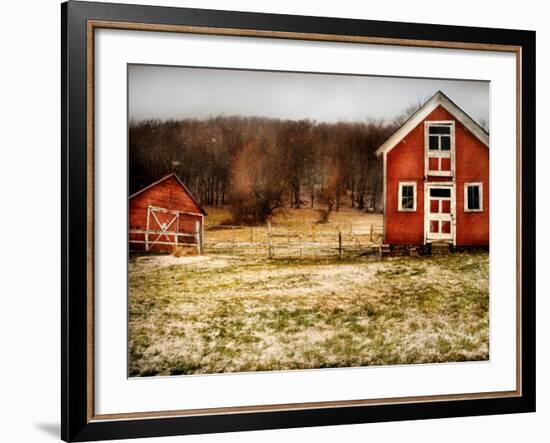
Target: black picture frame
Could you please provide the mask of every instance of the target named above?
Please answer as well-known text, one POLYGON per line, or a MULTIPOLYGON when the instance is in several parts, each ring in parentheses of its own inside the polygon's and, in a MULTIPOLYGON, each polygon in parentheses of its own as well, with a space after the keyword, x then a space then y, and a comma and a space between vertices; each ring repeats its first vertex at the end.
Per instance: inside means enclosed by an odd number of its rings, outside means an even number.
POLYGON ((61 436, 64 441, 82 441, 300 427, 499 414, 535 412, 535 32, 531 31, 450 26, 253 13, 70 1, 61 5, 62 139, 62 242, 61 307, 62 311, 61 436), (520 152, 521 178, 521 233, 519 241, 521 276, 521 318, 521 395, 508 397, 369 405, 187 416, 109 420, 94 420, 89 414, 89 337, 94 331, 88 320, 90 240, 88 195, 90 185, 87 151, 87 128, 89 113, 87 95, 87 25, 90 20, 248 30, 290 33, 394 39, 517 46, 521 55, 521 148, 520 152))

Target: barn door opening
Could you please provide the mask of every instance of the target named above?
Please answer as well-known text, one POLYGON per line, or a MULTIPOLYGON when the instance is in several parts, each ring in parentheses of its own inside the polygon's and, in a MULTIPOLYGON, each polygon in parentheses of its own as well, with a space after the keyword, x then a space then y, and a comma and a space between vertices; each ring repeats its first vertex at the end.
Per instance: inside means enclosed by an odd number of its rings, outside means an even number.
POLYGON ((455 204, 454 185, 427 184, 426 192, 425 219, 426 242, 443 241, 454 242, 454 235, 455 225, 454 220, 455 204))

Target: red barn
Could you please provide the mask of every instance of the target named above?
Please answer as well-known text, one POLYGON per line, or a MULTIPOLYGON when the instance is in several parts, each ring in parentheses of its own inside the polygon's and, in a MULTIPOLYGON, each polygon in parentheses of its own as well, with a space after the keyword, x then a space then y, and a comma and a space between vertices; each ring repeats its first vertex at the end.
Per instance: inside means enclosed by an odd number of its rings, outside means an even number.
POLYGON ((489 245, 489 134, 444 94, 440 90, 409 118, 375 153, 383 159, 384 243, 392 245, 424 245, 435 242, 444 242, 457 246, 469 246, 484 247, 489 245))
POLYGON ((131 251, 144 252, 171 252, 175 247, 182 246, 196 247, 199 253, 202 252, 203 228, 205 212, 198 203, 180 179, 174 174, 170 174, 137 192, 129 197, 129 246, 131 251))

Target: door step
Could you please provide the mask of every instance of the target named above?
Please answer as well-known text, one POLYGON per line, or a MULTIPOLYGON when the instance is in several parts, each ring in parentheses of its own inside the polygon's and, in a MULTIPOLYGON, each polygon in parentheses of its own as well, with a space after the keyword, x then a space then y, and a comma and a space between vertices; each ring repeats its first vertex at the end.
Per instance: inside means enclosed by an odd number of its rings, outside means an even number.
POLYGON ((451 247, 450 249, 451 244, 447 242, 433 242, 435 243, 431 243, 431 255, 436 256, 449 255, 451 251, 451 247))
POLYGON ((455 251, 451 243, 439 241, 437 242, 429 243, 424 246, 384 244, 379 246, 380 256, 383 257, 417 257, 425 255, 442 256, 448 255, 455 251))
POLYGON ((415 246, 397 245, 382 244, 380 247, 380 257, 402 257, 407 256, 416 257, 420 256, 418 249, 415 246))

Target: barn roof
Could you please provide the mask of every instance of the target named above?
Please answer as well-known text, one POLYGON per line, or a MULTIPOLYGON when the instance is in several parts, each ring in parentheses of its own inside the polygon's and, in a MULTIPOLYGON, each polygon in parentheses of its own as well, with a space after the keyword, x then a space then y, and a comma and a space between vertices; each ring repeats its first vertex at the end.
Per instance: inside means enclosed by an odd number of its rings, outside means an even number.
POLYGON ((203 215, 207 215, 206 211, 205 211, 185 185, 179 178, 176 173, 171 173, 154 182, 140 190, 131 195, 130 195, 129 199, 131 199, 151 188, 168 179, 172 177, 176 179, 176 180, 197 206, 200 210, 203 215))
POLYGON ((413 129, 419 124, 435 109, 440 105, 451 114, 473 134, 487 147, 489 147, 489 133, 482 128, 479 124, 442 92, 438 91, 400 126, 376 151, 376 155, 379 156, 390 151, 413 129))

